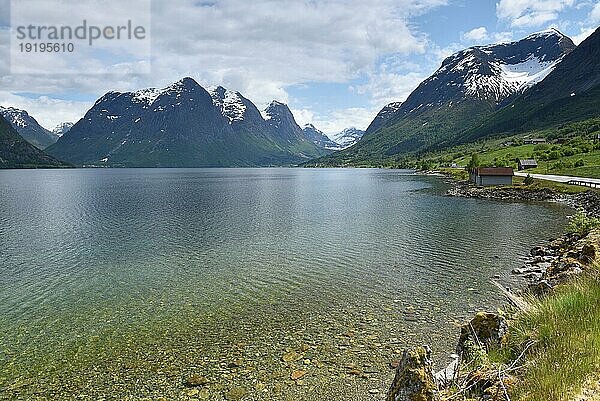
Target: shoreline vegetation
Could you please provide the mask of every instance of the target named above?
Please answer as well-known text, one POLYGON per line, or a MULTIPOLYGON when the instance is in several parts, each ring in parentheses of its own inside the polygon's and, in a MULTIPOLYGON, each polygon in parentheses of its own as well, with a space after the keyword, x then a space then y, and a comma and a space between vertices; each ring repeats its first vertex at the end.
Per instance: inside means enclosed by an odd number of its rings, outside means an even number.
POLYGON ((600 400, 600 199, 598 191, 540 180, 526 184, 519 178, 513 187, 494 187, 480 188, 467 184, 465 171, 447 169, 426 174, 442 175, 451 186, 446 195, 509 201, 545 201, 565 203, 577 210, 561 237, 532 248, 522 267, 512 272, 523 277, 527 284, 517 292, 512 292, 493 282, 507 298, 506 308, 493 312, 479 312, 461 328, 454 361, 443 370, 434 373, 430 348, 425 346, 405 350, 388 393, 386 401, 426 401, 475 400, 512 401, 516 400, 581 401, 600 400))

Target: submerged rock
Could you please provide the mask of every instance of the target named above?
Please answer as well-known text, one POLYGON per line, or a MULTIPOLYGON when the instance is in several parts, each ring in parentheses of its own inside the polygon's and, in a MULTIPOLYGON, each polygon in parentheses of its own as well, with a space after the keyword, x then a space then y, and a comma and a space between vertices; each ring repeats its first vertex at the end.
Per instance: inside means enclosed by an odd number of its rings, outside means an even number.
POLYGON ((303 355, 298 353, 297 352, 292 350, 293 351, 286 352, 281 358, 284 362, 288 363, 297 361, 303 358, 303 355))
POLYGON ((233 387, 226 393, 225 394, 225 398, 228 400, 235 401, 243 399, 248 393, 248 391, 243 387, 233 387))
POLYGON ((291 379, 293 380, 297 380, 305 376, 308 372, 304 370, 296 370, 291 373, 291 379))
POLYGON ((184 379, 184 385, 188 387, 195 387, 202 386, 208 384, 208 379, 207 379, 203 376, 196 374, 192 374, 184 379))
POLYGON ((424 347, 418 347, 404 351, 402 358, 399 363, 393 382, 386 399, 388 401, 433 401, 437 390, 435 382, 431 358, 431 350, 426 346, 424 347))

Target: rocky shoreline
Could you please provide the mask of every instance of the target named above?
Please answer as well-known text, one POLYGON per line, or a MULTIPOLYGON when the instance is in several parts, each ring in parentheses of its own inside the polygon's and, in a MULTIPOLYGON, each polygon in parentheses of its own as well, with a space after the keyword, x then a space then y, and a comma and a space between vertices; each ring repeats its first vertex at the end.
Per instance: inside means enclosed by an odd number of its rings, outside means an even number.
POLYGON ((569 280, 572 276, 582 273, 599 255, 600 234, 597 230, 582 237, 576 234, 565 234, 561 237, 545 244, 532 248, 522 267, 513 269, 512 273, 520 275, 529 280, 528 291, 534 295, 539 296, 545 295, 556 286, 569 280))
MULTIPOLYGON (((386 401, 423 401, 465 399, 466 393, 476 394, 477 399, 498 400, 508 399, 507 389, 515 380, 511 372, 493 371, 474 367, 473 361, 478 359, 492 347, 499 347, 506 339, 510 322, 503 316, 496 313, 480 312, 470 321, 461 327, 461 334, 456 349, 455 360, 443 370, 434 373, 430 348, 426 346, 405 350, 396 371, 394 379, 387 395, 386 401)), ((600 259, 600 228, 583 235, 568 232, 557 238, 532 248, 524 258, 522 267, 513 269, 512 273, 526 279, 526 286, 516 293, 500 287, 511 304, 519 309, 522 295, 544 297, 551 293, 555 287, 586 270, 591 264, 600 259)), ((600 197, 598 192, 590 190, 577 193, 563 193, 550 188, 506 187, 477 187, 465 181, 459 181, 444 175, 451 187, 445 195, 452 196, 507 201, 542 202, 558 202, 583 211, 590 217, 600 217, 600 197)))
POLYGON ((475 198, 506 201, 547 202, 552 202, 563 203, 576 209, 584 209, 589 216, 600 217, 600 196, 597 191, 590 190, 573 194, 565 193, 549 188, 529 188, 525 186, 521 187, 478 187, 465 181, 457 181, 450 179, 445 181, 453 186, 447 190, 446 195, 451 196, 470 198, 475 198))

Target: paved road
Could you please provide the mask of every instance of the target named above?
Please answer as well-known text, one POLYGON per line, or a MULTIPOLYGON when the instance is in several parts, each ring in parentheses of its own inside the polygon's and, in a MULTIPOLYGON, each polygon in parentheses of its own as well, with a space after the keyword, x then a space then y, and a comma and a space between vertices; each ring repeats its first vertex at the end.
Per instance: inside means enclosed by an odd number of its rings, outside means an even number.
MULTIPOLYGON (((558 182, 567 182, 572 180, 576 180, 588 182, 593 183, 600 184, 600 179, 587 178, 579 177, 568 176, 554 175, 538 174, 530 173, 531 177, 538 179, 540 179, 558 182)), ((525 177, 529 174, 526 172, 515 172, 514 174, 517 176, 525 177)))

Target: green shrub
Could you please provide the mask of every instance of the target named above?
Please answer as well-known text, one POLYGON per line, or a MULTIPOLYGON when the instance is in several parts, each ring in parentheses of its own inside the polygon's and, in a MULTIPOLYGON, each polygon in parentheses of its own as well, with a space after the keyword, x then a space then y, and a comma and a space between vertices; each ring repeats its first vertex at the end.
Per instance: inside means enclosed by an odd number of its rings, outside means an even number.
POLYGON ((571 217, 569 224, 567 227, 567 232, 577 234, 581 236, 587 235, 591 230, 595 228, 600 227, 600 219, 593 217, 589 217, 584 210, 580 209, 575 215, 571 217))
POLYGON ((533 176, 532 178, 530 174, 528 174, 524 180, 524 184, 528 186, 533 184, 534 182, 533 176))
POLYGON ((560 160, 558 161, 552 165, 552 168, 556 170, 560 169, 571 168, 573 167, 573 163, 568 160, 560 160))
POLYGON ((548 161, 549 160, 554 160, 558 159, 562 157, 562 153, 558 150, 554 150, 547 154, 548 161))

